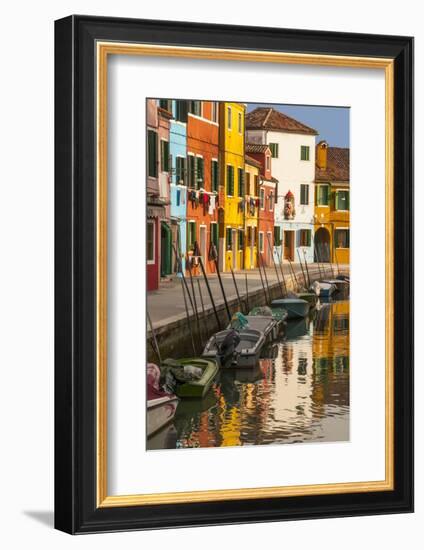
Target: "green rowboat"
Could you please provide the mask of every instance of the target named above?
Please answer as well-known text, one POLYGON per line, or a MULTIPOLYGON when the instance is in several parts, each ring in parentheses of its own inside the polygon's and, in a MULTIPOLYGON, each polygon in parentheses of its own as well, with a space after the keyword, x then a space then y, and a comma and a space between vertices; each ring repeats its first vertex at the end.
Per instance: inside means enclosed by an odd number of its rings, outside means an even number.
POLYGON ((174 393, 181 398, 200 398, 206 395, 212 384, 219 369, 215 361, 211 359, 193 358, 175 360, 173 359, 166 359, 161 366, 161 378, 166 379, 169 374, 175 381, 174 393))

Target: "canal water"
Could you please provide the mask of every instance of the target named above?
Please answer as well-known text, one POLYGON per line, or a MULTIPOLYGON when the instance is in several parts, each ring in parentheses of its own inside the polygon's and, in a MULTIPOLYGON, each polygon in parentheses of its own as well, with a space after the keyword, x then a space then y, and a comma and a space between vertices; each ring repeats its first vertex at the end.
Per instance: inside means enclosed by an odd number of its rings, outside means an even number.
POLYGON ((320 303, 308 319, 288 322, 280 338, 264 350, 258 365, 252 369, 221 369, 216 381, 207 395, 201 400, 186 399, 179 402, 174 422, 147 441, 147 449, 210 447, 334 441, 345 441, 349 439, 349 300, 342 300, 329 303, 320 303))

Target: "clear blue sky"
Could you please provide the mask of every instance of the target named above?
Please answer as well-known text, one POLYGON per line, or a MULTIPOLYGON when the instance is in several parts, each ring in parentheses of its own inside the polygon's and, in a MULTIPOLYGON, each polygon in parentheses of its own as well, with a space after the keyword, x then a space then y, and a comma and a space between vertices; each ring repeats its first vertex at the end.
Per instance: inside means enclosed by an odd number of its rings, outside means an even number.
POLYGON ((247 109, 248 113, 258 107, 272 107, 318 131, 317 142, 323 139, 327 141, 330 146, 349 147, 349 120, 350 108, 346 107, 328 107, 280 104, 263 104, 247 103, 247 109))

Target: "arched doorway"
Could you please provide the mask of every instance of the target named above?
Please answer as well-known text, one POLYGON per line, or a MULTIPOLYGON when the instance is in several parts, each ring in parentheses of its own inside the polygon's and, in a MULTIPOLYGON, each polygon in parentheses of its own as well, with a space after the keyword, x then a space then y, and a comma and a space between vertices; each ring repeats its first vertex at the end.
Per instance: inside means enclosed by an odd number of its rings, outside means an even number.
POLYGON ((315 233, 314 240, 314 262, 330 262, 330 251, 331 253, 330 244, 330 234, 328 230, 324 227, 320 227, 315 233))

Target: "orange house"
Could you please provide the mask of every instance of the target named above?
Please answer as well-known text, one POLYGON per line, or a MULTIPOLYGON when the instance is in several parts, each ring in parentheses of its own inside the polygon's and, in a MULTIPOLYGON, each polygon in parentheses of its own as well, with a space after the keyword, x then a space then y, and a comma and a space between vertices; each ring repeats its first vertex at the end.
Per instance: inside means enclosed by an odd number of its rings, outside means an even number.
POLYGON ((188 258, 195 274, 200 272, 198 257, 201 256, 206 271, 210 273, 215 271, 214 255, 218 253, 219 243, 218 212, 219 202, 219 125, 218 121, 219 115, 218 103, 214 102, 194 101, 187 101, 187 215, 187 246, 188 258))

